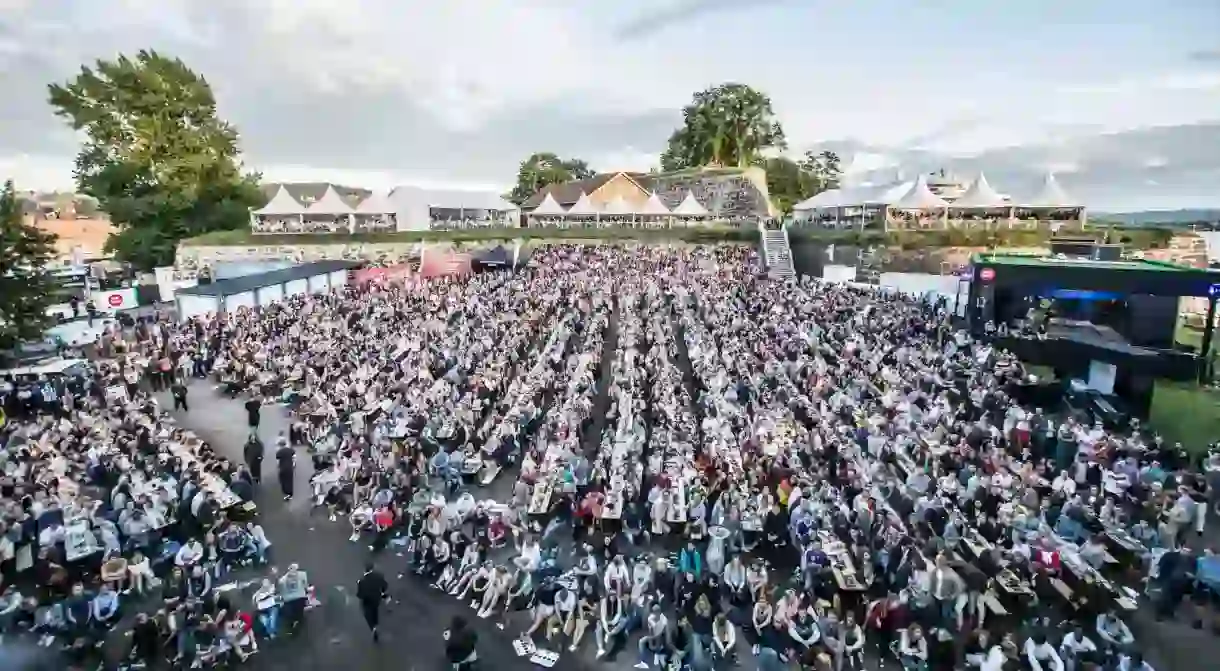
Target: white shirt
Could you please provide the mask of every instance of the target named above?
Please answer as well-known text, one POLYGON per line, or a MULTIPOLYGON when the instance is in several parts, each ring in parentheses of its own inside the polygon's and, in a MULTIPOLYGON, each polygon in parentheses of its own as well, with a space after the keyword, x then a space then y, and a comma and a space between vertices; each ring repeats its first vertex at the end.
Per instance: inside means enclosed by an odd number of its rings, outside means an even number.
POLYGON ((1063 661, 1054 647, 1049 641, 1045 641, 1041 644, 1036 644, 1032 638, 1026 640, 1025 651, 1028 662, 1033 671, 1064 671, 1063 661))

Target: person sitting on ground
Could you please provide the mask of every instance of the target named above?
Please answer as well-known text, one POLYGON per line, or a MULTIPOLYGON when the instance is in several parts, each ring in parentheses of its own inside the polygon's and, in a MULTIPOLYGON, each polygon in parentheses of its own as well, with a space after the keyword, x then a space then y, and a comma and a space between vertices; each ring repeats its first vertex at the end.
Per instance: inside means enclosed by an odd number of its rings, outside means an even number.
POLYGON ((1096 630, 1099 637, 1108 645, 1120 649, 1124 649, 1133 644, 1135 640, 1130 630, 1123 620, 1113 611, 1107 611, 1097 616, 1096 630))
POLYGON ((1032 671, 1064 671, 1065 667, 1063 661, 1055 647, 1048 641, 1045 634, 1041 632, 1036 632, 1027 639, 1024 647, 1027 662, 1032 671))

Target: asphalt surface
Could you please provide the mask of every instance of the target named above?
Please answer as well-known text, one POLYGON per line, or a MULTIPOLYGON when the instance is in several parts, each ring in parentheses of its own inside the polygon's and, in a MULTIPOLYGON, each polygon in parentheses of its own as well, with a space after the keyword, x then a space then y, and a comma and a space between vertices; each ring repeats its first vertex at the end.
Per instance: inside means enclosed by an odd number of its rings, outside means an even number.
MULTIPOLYGON (((405 573, 406 559, 397 555, 402 549, 391 546, 376 559, 377 567, 389 581, 393 602, 382 611, 381 643, 373 644, 353 592, 370 555, 366 537, 358 543, 349 542, 350 528, 345 517, 330 523, 323 509, 311 513, 308 493, 311 465, 302 449, 295 475, 296 496, 289 502, 283 501, 270 452, 279 431, 287 431, 287 415, 279 405, 264 406, 261 416, 260 436, 269 447, 263 466, 263 480, 257 499, 260 520, 272 544, 271 563, 278 572, 295 562, 309 575, 321 605, 307 613, 305 624, 297 635, 260 643, 261 649, 247 664, 251 668, 301 671, 305 669, 391 669, 402 671, 445 669, 442 634, 453 617, 459 614, 473 624, 479 636, 479 652, 483 669, 512 671, 539 668, 516 656, 510 643, 524 625, 525 615, 516 615, 506 630, 498 630, 490 620, 479 620, 467 605, 433 590, 417 578, 405 573)), ((189 398, 190 411, 173 413, 180 427, 192 430, 212 444, 218 452, 239 461, 247 430, 242 400, 232 401, 218 394, 210 384, 201 381, 191 384, 189 398)), ((587 666, 579 657, 566 653, 554 668, 581 669, 587 666)), ((623 663, 635 656, 620 655, 623 663)), ((161 401, 172 407, 167 395, 161 401)), ((592 647, 591 636, 584 647, 592 647)))

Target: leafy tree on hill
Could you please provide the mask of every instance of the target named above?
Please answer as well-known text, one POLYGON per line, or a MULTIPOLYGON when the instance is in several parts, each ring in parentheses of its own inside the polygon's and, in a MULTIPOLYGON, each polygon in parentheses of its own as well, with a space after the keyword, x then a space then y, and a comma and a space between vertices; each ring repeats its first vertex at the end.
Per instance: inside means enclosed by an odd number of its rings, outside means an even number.
POLYGON ((53 284, 47 267, 54 255, 54 236, 26 222, 12 181, 7 181, 0 193, 0 347, 9 348, 22 341, 40 338, 50 319, 45 312, 53 300, 53 284))
POLYGON ((816 155, 809 151, 800 163, 784 157, 767 158, 757 164, 766 171, 768 188, 772 200, 780 212, 787 214, 792 211, 793 206, 814 195, 838 186, 840 177, 840 160, 834 152, 825 151, 816 155))
POLYGON ((150 51, 140 51, 133 59, 123 55, 114 60, 99 60, 93 68, 86 67, 70 82, 49 85, 49 101, 57 114, 87 138, 76 159, 75 172, 78 191, 93 197, 119 230, 106 245, 119 258, 145 270, 172 263, 179 240, 211 231, 240 228, 249 224, 249 208, 262 203, 257 174, 243 174, 239 160, 238 132, 218 116, 214 96, 209 83, 179 60, 150 51))
POLYGON ((671 136, 661 159, 662 168, 668 171, 712 165, 746 167, 756 163, 766 150, 786 150, 787 144, 782 127, 777 119, 770 98, 747 85, 728 83, 696 93, 691 103, 683 108, 683 123, 671 136))
POLYGON ((585 161, 577 159, 564 160, 553 152, 539 152, 531 155, 520 164, 515 186, 505 198, 515 204, 520 205, 541 189, 554 184, 591 178, 596 174, 585 161))

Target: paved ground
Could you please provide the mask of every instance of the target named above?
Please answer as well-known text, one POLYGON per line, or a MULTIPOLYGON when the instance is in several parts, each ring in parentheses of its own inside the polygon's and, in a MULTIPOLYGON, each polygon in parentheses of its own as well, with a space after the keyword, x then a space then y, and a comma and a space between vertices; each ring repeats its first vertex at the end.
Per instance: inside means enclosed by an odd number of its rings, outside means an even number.
MULTIPOLYGON (((257 500, 261 521, 272 543, 273 564, 280 569, 297 562, 309 575, 322 605, 308 613, 307 623, 295 640, 270 641, 254 660, 255 669, 362 669, 428 670, 444 668, 442 633, 455 614, 474 622, 480 638, 479 652, 486 669, 510 671, 537 668, 516 656, 511 647, 511 639, 520 630, 519 615, 505 632, 486 621, 478 620, 467 606, 430 589, 411 576, 398 579, 406 563, 391 548, 380 556, 378 566, 390 582, 395 601, 383 615, 383 642, 374 646, 352 595, 369 553, 366 544, 349 543, 350 528, 343 518, 332 524, 321 511, 311 516, 307 497, 310 468, 308 459, 302 454, 296 475, 297 498, 286 504, 282 499, 270 457, 264 463, 264 480, 257 500)), ((218 396, 207 383, 192 384, 189 400, 191 412, 174 414, 180 425, 201 435, 221 453, 240 460, 242 444, 246 436, 245 414, 239 402, 218 396)), ((270 447, 279 431, 286 430, 285 413, 277 405, 264 407, 260 434, 270 447)), ((586 665, 567 654, 555 668, 578 669, 586 665)))

